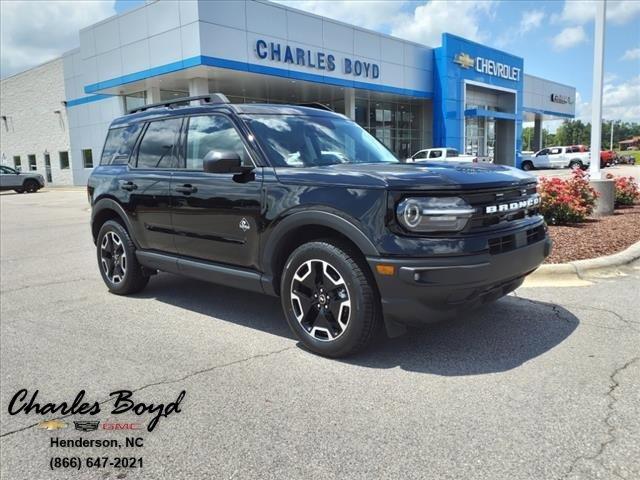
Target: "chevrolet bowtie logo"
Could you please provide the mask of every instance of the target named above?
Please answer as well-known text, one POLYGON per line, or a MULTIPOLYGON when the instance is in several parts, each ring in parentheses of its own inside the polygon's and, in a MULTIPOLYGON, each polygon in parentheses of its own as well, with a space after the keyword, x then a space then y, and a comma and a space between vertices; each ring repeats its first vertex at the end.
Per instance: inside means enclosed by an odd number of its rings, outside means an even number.
POLYGON ((475 59, 469 55, 465 53, 460 53, 456 55, 453 62, 458 64, 463 68, 467 69, 473 67, 475 63, 475 59))

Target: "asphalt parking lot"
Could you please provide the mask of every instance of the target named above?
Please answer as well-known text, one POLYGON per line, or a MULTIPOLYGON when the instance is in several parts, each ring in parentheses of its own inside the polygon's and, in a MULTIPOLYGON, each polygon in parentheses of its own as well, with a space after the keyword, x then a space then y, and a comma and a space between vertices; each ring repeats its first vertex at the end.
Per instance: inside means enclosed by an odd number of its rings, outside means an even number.
MULTIPOLYGON (((205 479, 297 478, 350 479, 394 478, 489 479, 640 478, 640 265, 631 266, 619 277, 591 280, 586 286, 522 288, 513 295, 464 317, 392 340, 380 339, 369 351, 344 361, 329 360, 305 352, 287 330, 277 299, 164 274, 154 277, 145 291, 129 298, 109 295, 100 278, 88 226, 89 211, 85 192, 60 190, 21 195, 10 193, 0 195, 0 265, 1 475, 3 479, 94 478, 205 479), (57 416, 8 415, 9 401, 20 388, 39 391, 40 402, 72 402, 80 390, 86 390, 85 400, 105 402, 113 390, 130 389, 137 402, 160 403, 173 401, 185 390, 180 412, 161 419, 153 432, 137 431, 145 446, 137 449, 51 448, 51 438, 123 439, 128 433, 115 431, 78 432, 72 428, 46 432, 35 424, 57 416), (117 455, 144 458, 144 467, 135 469, 50 470, 51 457, 117 455)), ((147 423, 151 416, 111 415, 108 402, 95 420, 147 423)), ((89 417, 71 414, 65 421, 89 417)))

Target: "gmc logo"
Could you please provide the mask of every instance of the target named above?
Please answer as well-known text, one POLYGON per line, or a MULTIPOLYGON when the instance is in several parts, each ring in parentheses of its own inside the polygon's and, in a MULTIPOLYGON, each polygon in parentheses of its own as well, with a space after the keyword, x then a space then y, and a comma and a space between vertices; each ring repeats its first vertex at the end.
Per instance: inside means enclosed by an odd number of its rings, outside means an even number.
POLYGON ((506 213, 529 208, 534 207, 540 204, 540 199, 539 195, 535 195, 526 199, 508 203, 493 205, 485 207, 485 213, 489 214, 496 213, 506 213))
POLYGON ((105 430, 138 430, 141 428, 140 424, 134 423, 112 423, 102 422, 101 428, 105 430))

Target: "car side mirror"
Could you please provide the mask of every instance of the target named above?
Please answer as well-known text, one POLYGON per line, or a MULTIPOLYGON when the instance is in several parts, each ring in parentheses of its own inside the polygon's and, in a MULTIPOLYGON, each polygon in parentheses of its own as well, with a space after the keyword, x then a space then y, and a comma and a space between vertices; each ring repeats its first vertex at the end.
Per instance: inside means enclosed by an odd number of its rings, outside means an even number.
POLYGON ((209 173, 230 173, 235 174, 244 173, 247 169, 242 166, 242 161, 240 157, 236 152, 226 151, 210 150, 206 155, 203 161, 203 171, 209 173))

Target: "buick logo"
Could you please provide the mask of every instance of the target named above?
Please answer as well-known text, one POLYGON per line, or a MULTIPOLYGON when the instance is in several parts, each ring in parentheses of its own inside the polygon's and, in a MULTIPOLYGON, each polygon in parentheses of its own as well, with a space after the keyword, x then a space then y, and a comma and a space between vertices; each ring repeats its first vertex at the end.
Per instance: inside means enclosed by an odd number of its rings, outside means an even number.
POLYGON ((506 203, 502 203, 488 206, 485 207, 485 213, 489 214, 496 213, 508 213, 519 210, 538 206, 540 203, 540 195, 534 195, 526 199, 506 203))

